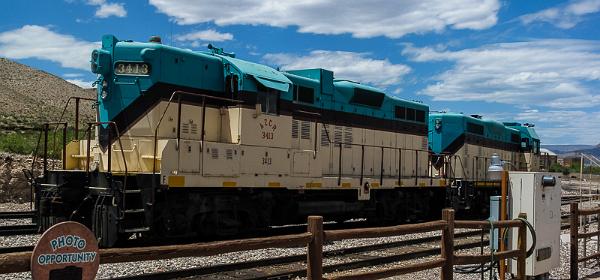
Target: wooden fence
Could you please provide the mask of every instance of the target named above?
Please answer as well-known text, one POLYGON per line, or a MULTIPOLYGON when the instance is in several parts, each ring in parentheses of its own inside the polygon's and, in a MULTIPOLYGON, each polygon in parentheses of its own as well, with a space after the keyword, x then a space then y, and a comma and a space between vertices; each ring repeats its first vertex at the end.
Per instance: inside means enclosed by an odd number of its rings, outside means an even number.
MULTIPOLYGON (((442 220, 416 224, 411 224, 387 227, 334 230, 323 230, 323 218, 319 216, 309 216, 308 221, 308 229, 306 233, 250 239, 179 245, 160 246, 133 248, 113 248, 100 250, 100 264, 190 257, 209 256, 241 251, 271 248, 308 246, 306 273, 309 280, 323 280, 323 243, 347 239, 372 238, 439 231, 443 232, 440 240, 441 248, 439 257, 427 261, 368 272, 335 276, 325 279, 377 279, 416 272, 436 268, 441 268, 440 279, 453 279, 453 265, 482 264, 487 262, 492 258, 498 260, 513 258, 517 258, 517 279, 525 279, 526 227, 522 221, 500 221, 496 222, 482 221, 454 221, 454 211, 450 209, 444 209, 442 213, 442 220), (454 232, 455 228, 480 229, 497 228, 518 227, 518 249, 497 252, 492 255, 457 255, 454 251, 454 232)), ((0 274, 22 272, 30 271, 30 264, 31 252, 0 254, 0 274)))
MULTIPOLYGON (((585 239, 596 236, 599 240, 597 241, 600 242, 600 207, 585 209, 579 209, 578 204, 574 202, 570 204, 570 217, 569 215, 570 223, 570 279, 578 279, 578 263, 587 261, 593 259, 600 259, 600 252, 579 258, 578 243, 579 239, 585 239), (580 217, 586 217, 591 215, 599 215, 598 220, 598 226, 597 230, 593 232, 579 233, 579 225, 580 217)), ((584 254, 587 252, 584 246, 584 254)))

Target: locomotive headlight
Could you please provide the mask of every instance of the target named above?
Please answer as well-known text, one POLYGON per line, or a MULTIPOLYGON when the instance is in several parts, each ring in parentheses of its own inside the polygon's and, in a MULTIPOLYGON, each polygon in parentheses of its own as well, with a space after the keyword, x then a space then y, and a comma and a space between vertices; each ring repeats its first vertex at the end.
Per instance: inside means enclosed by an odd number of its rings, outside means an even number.
POLYGON ((434 126, 436 131, 440 131, 442 127, 442 120, 440 119, 435 119, 435 124, 434 126))
POLYGON ((101 49, 97 49, 92 51, 90 64, 91 68, 91 71, 96 74, 106 75, 111 69, 110 70, 111 58, 111 53, 106 50, 101 49))
POLYGON ((103 100, 107 98, 108 96, 108 84, 107 80, 102 80, 101 87, 101 97, 103 100))

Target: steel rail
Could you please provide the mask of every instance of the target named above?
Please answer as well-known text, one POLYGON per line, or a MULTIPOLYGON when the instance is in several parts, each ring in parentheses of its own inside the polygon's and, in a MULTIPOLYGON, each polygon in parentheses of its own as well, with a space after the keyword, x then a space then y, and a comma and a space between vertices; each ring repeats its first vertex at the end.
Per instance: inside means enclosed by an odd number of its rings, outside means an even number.
POLYGON ((27 224, 23 225, 14 225, 0 226, 0 236, 20 235, 25 234, 33 234, 38 233, 38 225, 34 224, 27 224))
POLYGON ((0 219, 21 219, 32 218, 36 217, 37 213, 37 211, 11 211, 7 212, 0 212, 0 219))
MULTIPOLYGON (((256 268, 260 268, 283 265, 292 265, 295 263, 299 263, 303 264, 306 260, 306 254, 272 258, 228 264, 223 264, 212 266, 161 272, 150 273, 138 275, 114 278, 113 279, 129 280, 146 279, 154 280, 159 279, 173 279, 177 278, 207 275, 256 268)), ((330 257, 350 256, 362 253, 379 250, 419 245, 426 243, 433 243, 437 244, 441 238, 441 235, 434 236, 369 245, 325 251, 323 257, 330 257)), ((439 254, 439 246, 434 248, 429 248, 402 253, 397 255, 379 258, 362 259, 362 260, 328 266, 323 267, 325 272, 332 272, 336 270, 342 270, 371 265, 390 263, 418 257, 430 256, 439 254)), ((304 267, 297 270, 288 270, 266 276, 258 276, 242 277, 245 279, 272 279, 300 277, 306 276, 306 270, 304 267)), ((455 234, 455 238, 467 238, 473 236, 479 236, 482 232, 477 230, 458 233, 455 234)), ((456 249, 464 249, 476 247, 481 244, 481 240, 458 245, 457 244, 456 249)))

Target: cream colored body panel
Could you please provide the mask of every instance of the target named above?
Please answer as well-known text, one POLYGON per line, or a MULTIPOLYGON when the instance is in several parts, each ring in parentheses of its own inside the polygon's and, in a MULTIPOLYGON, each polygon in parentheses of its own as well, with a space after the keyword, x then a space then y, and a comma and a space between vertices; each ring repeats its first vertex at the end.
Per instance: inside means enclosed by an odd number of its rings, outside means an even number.
POLYGON ((518 166, 520 161, 518 152, 487 147, 471 144, 465 144, 450 158, 452 169, 450 176, 457 178, 461 178, 473 180, 485 180, 487 177, 487 170, 490 163, 490 160, 493 154, 498 154, 503 161, 508 162, 511 170, 518 166))
MULTIPOLYGON (((172 187, 280 187, 292 189, 355 189, 359 199, 369 199, 369 193, 362 188, 366 182, 370 188, 394 188, 400 186, 428 186, 432 184, 428 176, 427 137, 345 126, 325 125, 311 121, 293 119, 289 116, 264 114, 252 109, 236 107, 206 109, 205 138, 203 143, 201 132, 203 111, 201 107, 182 104, 180 140, 177 140, 177 121, 178 107, 176 103, 160 102, 121 136, 122 149, 116 140, 112 145, 111 172, 125 172, 125 161, 129 173, 152 173, 154 154, 154 132, 159 121, 156 160, 157 172, 161 173, 161 182, 172 187), (359 184, 362 166, 363 185, 359 184)), ((92 141, 92 154, 101 171, 108 171, 108 152, 99 149, 96 141, 92 141)), ((85 158, 87 142, 82 140, 72 156, 85 158)), ((85 160, 79 160, 79 168, 85 168, 85 160)))

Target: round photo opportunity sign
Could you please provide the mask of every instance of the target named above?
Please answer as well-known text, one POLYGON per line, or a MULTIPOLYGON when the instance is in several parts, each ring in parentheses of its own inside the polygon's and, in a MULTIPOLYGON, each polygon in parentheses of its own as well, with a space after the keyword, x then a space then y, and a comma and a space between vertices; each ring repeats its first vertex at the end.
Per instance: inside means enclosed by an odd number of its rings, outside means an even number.
POLYGON ((97 241, 93 233, 85 226, 77 222, 67 221, 55 225, 44 232, 34 249, 31 260, 31 267, 32 279, 36 280, 41 279, 84 279, 82 280, 95 279, 99 266, 99 252, 97 241))

